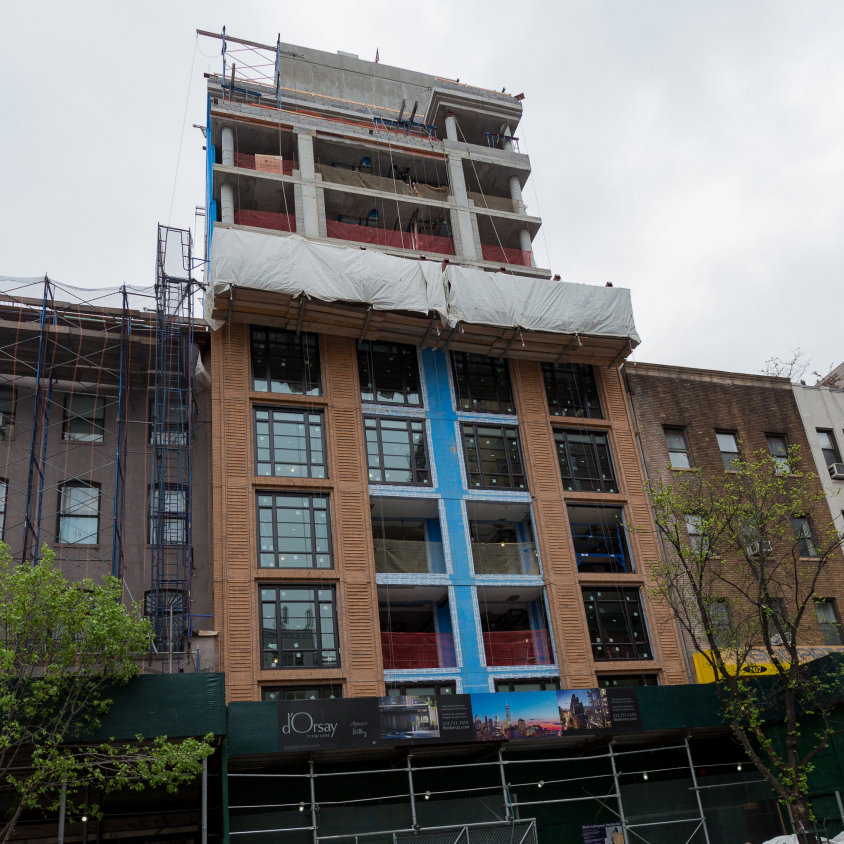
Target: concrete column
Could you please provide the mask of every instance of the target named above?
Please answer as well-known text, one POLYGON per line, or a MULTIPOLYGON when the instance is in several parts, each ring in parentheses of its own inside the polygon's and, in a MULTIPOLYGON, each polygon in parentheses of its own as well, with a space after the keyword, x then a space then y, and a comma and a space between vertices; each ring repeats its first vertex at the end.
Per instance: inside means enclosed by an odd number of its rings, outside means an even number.
POLYGON ((462 257, 468 260, 478 260, 477 251, 474 244, 471 215, 468 210, 469 202, 463 167, 462 157, 458 153, 448 152, 448 169, 453 201, 457 206, 457 223, 460 235, 460 242, 462 249, 462 257))
POLYGON ((509 180, 510 195, 514 205, 514 211, 520 214, 524 214, 526 209, 523 199, 522 193, 518 176, 512 175, 509 180))
POLYGON ((529 231, 526 228, 519 231, 520 249, 530 255, 530 266, 535 266, 532 255, 532 245, 529 231))
POLYGON ((458 141, 456 119, 453 113, 447 112, 445 120, 446 136, 447 140, 458 141))
POLYGON ((313 143, 313 133, 301 131, 297 133, 298 158, 299 170, 302 181, 302 204, 303 228, 301 232, 306 237, 311 237, 315 238, 320 236, 319 217, 319 212, 315 182, 315 173, 313 143))
POLYGON ((231 183, 222 183, 220 189, 221 222, 225 224, 234 224, 234 192, 231 183))
POLYGON ((233 130, 227 126, 222 129, 221 144, 222 166, 234 166, 234 139, 233 130))

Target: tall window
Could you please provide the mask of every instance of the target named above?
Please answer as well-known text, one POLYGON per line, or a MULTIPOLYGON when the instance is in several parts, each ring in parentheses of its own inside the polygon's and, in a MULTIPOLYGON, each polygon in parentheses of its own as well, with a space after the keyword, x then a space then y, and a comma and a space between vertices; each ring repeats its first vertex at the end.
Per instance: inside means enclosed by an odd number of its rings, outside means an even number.
POLYGON ((430 485, 431 479, 426 445, 425 424, 423 420, 385 417, 365 417, 364 422, 365 429, 369 482, 376 483, 418 485, 430 485))
POLYGON ((174 399, 164 407, 156 409, 155 397, 151 397, 149 401, 149 444, 158 444, 168 446, 183 446, 187 444, 188 433, 192 408, 190 403, 183 405, 174 399), (161 424, 157 427, 157 411, 162 414, 161 424))
POLYGON ((709 603, 708 609, 711 625, 710 637, 713 644, 721 648, 727 647, 729 645, 733 628, 732 618, 729 606, 726 600, 718 600, 709 603))
POLYGON ((563 484, 566 490, 577 491, 593 491, 613 493, 618 492, 618 486, 614 474, 607 433, 602 431, 558 429, 553 432, 563 484))
POLYGON ((100 490, 99 485, 73 481, 62 484, 59 489, 60 502, 57 538, 59 543, 68 544, 92 545, 98 543, 99 507, 100 490))
POLYGON ((594 369, 591 365, 574 363, 542 363, 542 370, 549 410, 552 415, 587 418, 603 418, 594 369))
POLYGON ((799 556, 807 558, 813 558, 817 556, 817 549, 814 537, 814 532, 809 518, 803 517, 793 517, 790 520, 794 535, 799 556))
POLYGON ((507 361, 502 359, 462 352, 452 352, 452 363, 454 374, 458 408, 463 411, 508 414, 516 413, 507 361))
POLYGON ((366 402, 415 406, 422 405, 417 352, 415 346, 372 341, 360 341, 358 345, 358 367, 362 401, 366 402))
POLYGON ((629 549, 623 511, 622 507, 603 507, 591 505, 571 505, 567 507, 577 567, 580 572, 634 572, 633 560, 629 549))
POLYGON ((606 589, 584 588, 583 597, 592 647, 593 657, 597 660, 645 660, 653 658, 649 644, 639 592, 637 588, 610 588, 606 589))
POLYGON ((816 429, 820 446, 822 450, 825 464, 828 466, 831 464, 841 462, 840 454, 837 445, 833 431, 826 429, 816 429))
POLYGON ((692 464, 685 432, 684 428, 665 428, 664 431, 670 461, 671 468, 684 469, 692 468, 692 464))
POLYGON ((319 352, 317 335, 303 332, 298 335, 294 332, 280 329, 253 327, 251 331, 251 348, 253 383, 253 391, 286 394, 319 395, 321 390, 319 352))
POLYGON ((309 495, 258 493, 257 500, 259 554, 259 566, 263 568, 284 568, 329 569, 333 567, 330 523, 329 498, 324 495, 309 495))
POLYGON ((492 489, 509 489, 522 490, 527 488, 517 428, 508 426, 489 426, 464 423, 462 429, 464 448, 467 464, 469 487, 492 489))
POLYGON ((84 442, 103 442, 104 436, 105 398, 101 396, 78 394, 67 394, 64 399, 63 433, 62 438, 66 440, 84 442))
POLYGON ((696 514, 685 514, 685 521, 691 547, 695 553, 700 553, 706 550, 704 546, 704 541, 702 517, 696 514))
POLYGON ((187 493, 186 488, 180 485, 167 485, 160 491, 154 487, 150 487, 149 535, 151 544, 156 544, 160 541, 167 545, 180 545, 187 542, 187 493))
POLYGON ((844 638, 842 634, 841 624, 837 612, 834 599, 818 599, 815 603, 816 615, 818 623, 823 639, 824 644, 829 645, 840 645, 844 644, 844 638))
POLYGON ((274 476, 324 478, 326 474, 323 417, 321 412, 300 411, 261 407, 255 407, 254 412, 256 473, 261 476, 274 476))
POLYGON ((731 432, 716 432, 716 436, 725 469, 730 470, 736 468, 736 464, 740 457, 740 453, 737 439, 735 433, 731 432))
POLYGON ((769 453, 776 466, 776 470, 778 474, 787 474, 790 470, 788 454, 788 446, 787 437, 780 435, 769 435, 766 437, 769 453))
POLYGON ((5 533, 5 515, 7 491, 7 481, 4 479, 0 479, 0 540, 3 540, 5 533))
POLYGON ((336 618, 335 593, 334 587, 324 587, 314 588, 296 585, 260 586, 259 591, 261 614, 261 663, 263 669, 280 669, 326 667, 336 667, 340 665, 336 618))

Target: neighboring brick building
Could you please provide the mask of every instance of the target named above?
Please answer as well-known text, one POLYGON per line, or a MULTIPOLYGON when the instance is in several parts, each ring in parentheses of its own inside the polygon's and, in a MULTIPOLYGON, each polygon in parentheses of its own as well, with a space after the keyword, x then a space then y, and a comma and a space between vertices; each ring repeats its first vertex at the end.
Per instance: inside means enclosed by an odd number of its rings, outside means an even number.
MULTIPOLYGON (((624 365, 624 374, 647 475, 669 483, 675 474, 693 466, 711 477, 724 472, 732 456, 749 456, 758 451, 784 458, 790 445, 800 446, 804 469, 814 472, 813 453, 789 380, 785 378, 640 363, 624 365)), ((839 609, 844 601, 844 573, 839 552, 827 566, 818 585, 818 594, 827 600, 818 606, 816 623, 808 629, 804 644, 821 646, 842 645, 839 609)), ((806 516, 809 527, 823 528, 829 524, 829 510, 822 500, 806 516)), ((816 491, 821 492, 821 483, 818 479, 816 491)))

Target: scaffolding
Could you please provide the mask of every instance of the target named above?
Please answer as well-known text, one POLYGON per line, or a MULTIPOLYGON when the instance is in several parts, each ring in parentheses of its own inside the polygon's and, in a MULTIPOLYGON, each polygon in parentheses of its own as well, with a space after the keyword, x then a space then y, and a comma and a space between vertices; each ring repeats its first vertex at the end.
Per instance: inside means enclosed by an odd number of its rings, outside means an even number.
POLYGON ((152 423, 153 470, 149 506, 150 514, 151 580, 146 609, 153 626, 155 646, 159 653, 184 652, 186 640, 191 634, 191 609, 190 592, 192 535, 191 512, 193 457, 193 383, 194 351, 193 301, 196 284, 191 277, 192 247, 190 231, 159 225, 158 230, 155 293, 156 305, 154 381, 152 423))

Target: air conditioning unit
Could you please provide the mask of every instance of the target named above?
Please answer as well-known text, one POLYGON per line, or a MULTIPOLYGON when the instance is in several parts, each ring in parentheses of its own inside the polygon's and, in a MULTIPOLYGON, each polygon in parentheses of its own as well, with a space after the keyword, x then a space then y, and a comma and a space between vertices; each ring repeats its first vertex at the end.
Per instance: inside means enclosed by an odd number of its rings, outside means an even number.
POLYGON ((844 463, 833 463, 828 466, 829 473, 832 479, 839 480, 844 480, 844 463))
POLYGON ((746 546, 749 556, 759 556, 760 553, 771 554, 773 549, 770 541, 765 541, 750 543, 746 546))

